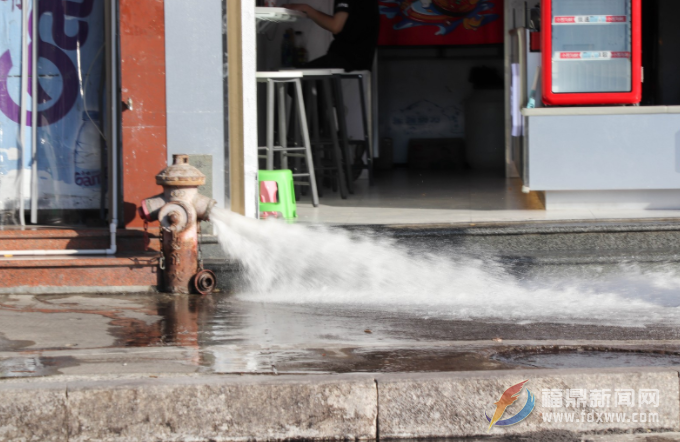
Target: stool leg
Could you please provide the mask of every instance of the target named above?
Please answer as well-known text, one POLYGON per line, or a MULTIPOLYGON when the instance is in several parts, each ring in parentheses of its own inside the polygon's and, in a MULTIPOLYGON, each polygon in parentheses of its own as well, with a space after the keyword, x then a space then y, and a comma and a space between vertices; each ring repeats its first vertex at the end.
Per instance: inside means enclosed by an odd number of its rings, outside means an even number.
POLYGON ((306 113, 303 98, 301 81, 297 78, 295 81, 296 96, 297 94, 298 111, 300 115, 301 129, 305 150, 307 166, 309 175, 310 186, 312 191, 312 201, 314 207, 318 207, 319 203, 316 181, 315 171, 308 126, 306 113))
POLYGON ((287 124, 288 120, 286 110, 286 88, 287 84, 277 84, 278 100, 278 111, 279 133, 279 143, 283 150, 281 152, 281 169, 289 169, 287 153, 285 149, 288 147, 287 140, 287 124))
POLYGON ((333 111, 333 106, 330 81, 329 79, 323 79, 322 84, 324 97, 323 98, 326 103, 326 110, 327 118, 330 129, 330 133, 333 146, 333 152, 334 160, 337 170, 341 199, 347 199, 347 190, 344 173, 341 160, 342 156, 339 145, 337 129, 335 118, 333 111))
MULTIPOLYGON (((312 129, 311 136, 313 141, 312 146, 320 146, 320 136, 318 112, 318 97, 316 81, 312 80, 308 80, 305 82, 307 98, 307 108, 310 112, 308 121, 310 122, 312 129)), ((318 196, 323 197, 323 171, 321 175, 317 177, 316 183, 318 196)), ((315 173, 322 170, 321 156, 317 153, 314 156, 314 161, 315 173)))
POLYGON ((352 160, 350 152, 344 100, 342 84, 342 78, 335 74, 333 80, 335 96, 336 110, 338 117, 339 129, 345 163, 345 168, 348 190, 350 194, 354 194, 353 176, 352 169, 352 160))
MULTIPOLYGON (((292 134, 293 146, 298 147, 302 146, 300 130, 301 125, 299 112, 295 111, 297 107, 297 99, 296 94, 292 94, 291 98, 292 100, 292 114, 290 118, 293 121, 287 127, 292 129, 292 134)), ((292 157, 292 168, 289 163, 289 169, 293 171, 294 174, 302 170, 301 167, 301 158, 297 157, 292 157)), ((297 185, 299 186, 295 186, 296 193, 296 197, 302 195, 306 195, 306 187, 297 185)), ((287 87, 286 92, 288 93, 290 89, 288 89, 289 84, 287 87)))
POLYGON ((367 148, 367 158, 369 177, 369 185, 373 185, 373 169, 374 155, 372 141, 370 135, 366 104, 366 98, 365 94, 363 76, 358 77, 362 113, 364 137, 367 148))
POLYGON ((267 170, 274 170, 274 127, 275 89, 274 81, 273 83, 270 79, 267 83, 267 127, 266 140, 267 144, 266 157, 266 166, 267 170))

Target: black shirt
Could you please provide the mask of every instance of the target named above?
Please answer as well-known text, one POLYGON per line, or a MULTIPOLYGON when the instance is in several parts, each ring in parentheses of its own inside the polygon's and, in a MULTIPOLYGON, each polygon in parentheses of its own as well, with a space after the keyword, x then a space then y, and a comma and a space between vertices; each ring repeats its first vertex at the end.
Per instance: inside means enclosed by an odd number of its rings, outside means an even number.
POLYGON ((343 30, 335 36, 334 40, 331 44, 328 53, 339 56, 347 60, 353 70, 371 70, 379 34, 380 18, 378 0, 335 0, 334 13, 345 12, 349 14, 343 30))

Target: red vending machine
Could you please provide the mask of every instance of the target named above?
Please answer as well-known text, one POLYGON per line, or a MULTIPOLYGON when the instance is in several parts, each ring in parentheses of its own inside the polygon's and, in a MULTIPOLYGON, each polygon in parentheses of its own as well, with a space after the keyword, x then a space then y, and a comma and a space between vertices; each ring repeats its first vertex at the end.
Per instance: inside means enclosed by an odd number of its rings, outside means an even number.
POLYGON ((543 99, 546 105, 582 105, 635 104, 640 103, 642 96, 641 33, 641 0, 541 0, 542 22, 543 99))

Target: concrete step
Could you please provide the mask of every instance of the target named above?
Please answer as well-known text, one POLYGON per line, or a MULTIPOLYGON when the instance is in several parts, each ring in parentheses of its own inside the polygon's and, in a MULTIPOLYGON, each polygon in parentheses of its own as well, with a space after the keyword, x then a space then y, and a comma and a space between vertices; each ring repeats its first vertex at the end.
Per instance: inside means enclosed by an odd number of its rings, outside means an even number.
POLYGON ((122 253, 115 256, 64 256, 0 258, 0 294, 55 293, 87 293, 156 292, 162 279, 158 267, 158 252, 148 253, 122 253))
MULTIPOLYGON (((83 250, 106 249, 111 245, 108 229, 40 228, 12 229, 0 231, 0 293, 70 293, 87 292, 91 293, 134 292, 157 292, 163 277, 158 268, 158 252, 160 248, 159 227, 146 230, 136 229, 118 230, 116 240, 118 251, 115 256, 67 256, 3 257, 3 251, 14 250, 61 250, 74 249, 83 250)), ((218 277, 218 289, 231 291, 238 267, 226 258, 215 236, 202 235, 201 244, 206 268, 214 271, 218 277)))
MULTIPOLYGON (((78 249, 84 250, 95 249, 107 249, 110 245, 110 235, 108 229, 96 229, 88 228, 84 229, 66 228, 26 228, 24 229, 12 229, 0 231, 0 253, 4 250, 55 250, 78 249)), ((120 229, 117 233, 117 246, 119 252, 135 252, 158 251, 161 245, 158 239, 159 228, 148 228, 148 232, 138 229, 120 229)))
MULTIPOLYGON (((392 237, 396 243, 414 249, 421 249, 429 253, 441 253, 445 255, 467 255, 498 259, 508 269, 526 274, 530 272, 550 272, 556 266, 608 265, 614 269, 621 263, 649 264, 675 262, 680 262, 680 224, 670 220, 616 221, 603 222, 552 222, 427 225, 355 226, 336 226, 332 229, 382 237, 392 237)), ((206 267, 216 273, 220 290, 229 292, 243 286, 241 268, 237 262, 227 257, 215 236, 203 235, 202 240, 202 249, 206 267)))
POLYGON ((245 283, 243 276, 242 268, 237 261, 226 259, 222 259, 208 258, 204 260, 204 268, 213 271, 215 274, 217 282, 217 289, 221 292, 226 293, 230 293, 234 291, 245 287, 245 283))
POLYGON ((398 242, 411 245, 419 243, 433 249, 458 249, 470 251, 487 252, 504 256, 530 256, 542 253, 565 253, 576 252, 584 254, 617 253, 628 253, 632 251, 659 251, 680 253, 680 221, 664 219, 662 220, 615 220, 592 222, 534 222, 471 224, 428 225, 360 226, 344 226, 343 228, 352 232, 368 231, 373 234, 391 236, 398 242))
POLYGON ((227 256, 220 245, 216 236, 210 235, 201 235, 199 239, 200 239, 200 246, 203 258, 206 259, 227 259, 227 256))
MULTIPOLYGON (((618 221, 602 222, 552 222, 427 225, 357 226, 338 226, 333 228, 350 232, 392 237, 397 243, 434 252, 475 254, 497 257, 511 266, 543 266, 573 264, 614 264, 628 261, 646 263, 680 261, 680 224, 672 220, 660 220, 618 221)), ((144 254, 160 250, 158 227, 147 230, 119 230, 117 240, 119 253, 115 258, 97 257, 61 258, 27 258, 10 265, 5 258, 0 265, 0 290, 11 292, 44 293, 50 288, 56 291, 78 290, 85 286, 91 291, 115 291, 117 287, 142 291, 155 290, 158 282, 157 256, 144 254), (64 268, 63 272, 45 271, 53 268, 64 268), (56 278, 60 282, 54 283, 45 278, 56 278), (31 260, 45 263, 40 266, 31 260)), ((104 249, 110 245, 107 229, 78 229, 30 228, 0 231, 0 256, 2 250, 104 249)), ((239 285, 240 266, 228 258, 214 235, 201 235, 201 248, 206 268, 217 273, 219 290, 230 291, 239 285)))
MULTIPOLYGON (((427 225, 355 226, 338 226, 333 228, 356 232, 361 232, 393 237, 396 241, 410 245, 419 243, 438 248, 463 248, 469 250, 500 252, 505 256, 531 256, 548 253, 593 252, 611 253, 660 250, 680 254, 680 222, 668 220, 616 221, 603 222, 552 222, 427 225)), ((27 228, 0 231, 0 250, 25 250, 100 249, 109 247, 109 234, 107 229, 86 229, 27 228)), ((160 247, 158 226, 145 231, 138 229, 119 230, 117 236, 118 251, 125 252, 159 251, 160 247)), ((227 259, 219 243, 215 235, 201 235, 201 247, 205 259, 227 259)))

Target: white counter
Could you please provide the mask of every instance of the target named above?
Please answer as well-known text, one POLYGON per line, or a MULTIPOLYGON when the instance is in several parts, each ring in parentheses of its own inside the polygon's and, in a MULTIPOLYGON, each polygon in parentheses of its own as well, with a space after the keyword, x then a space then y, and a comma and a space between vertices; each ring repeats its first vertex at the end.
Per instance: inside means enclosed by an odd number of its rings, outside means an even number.
POLYGON ((523 151, 524 164, 523 177, 526 185, 533 190, 546 192, 547 208, 564 208, 571 205, 619 208, 680 209, 680 106, 621 106, 617 107, 571 107, 522 109, 526 124, 523 151))
POLYGON ((271 23, 291 23, 307 17, 303 12, 277 7, 256 7, 255 12, 257 23, 257 29, 258 33, 263 33, 271 23))

